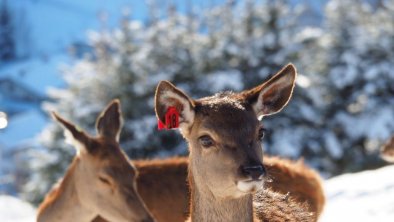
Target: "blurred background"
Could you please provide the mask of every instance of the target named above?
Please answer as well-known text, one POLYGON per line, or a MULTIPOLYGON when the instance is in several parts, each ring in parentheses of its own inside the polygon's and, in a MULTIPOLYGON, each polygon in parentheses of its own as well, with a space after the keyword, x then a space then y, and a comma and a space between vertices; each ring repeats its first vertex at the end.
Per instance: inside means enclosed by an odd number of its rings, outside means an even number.
POLYGON ((169 156, 187 154, 187 146, 176 131, 156 131, 157 123, 153 110, 154 88, 160 80, 169 80, 196 98, 225 90, 240 91, 260 84, 289 62, 295 63, 299 73, 293 99, 281 113, 263 120, 268 131, 264 141, 265 153, 296 159, 303 157, 306 163, 317 170, 326 178, 345 173, 377 168, 385 164, 378 156, 379 148, 394 132, 394 0, 268 0, 264 1, 192 0, 141 1, 123 0, 0 0, 0 193, 18 196, 34 204, 39 203, 50 188, 63 174, 75 152, 74 148, 65 144, 62 130, 47 114, 54 110, 94 135, 95 118, 113 97, 121 100, 125 123, 121 137, 121 144, 131 158, 163 158, 169 156))

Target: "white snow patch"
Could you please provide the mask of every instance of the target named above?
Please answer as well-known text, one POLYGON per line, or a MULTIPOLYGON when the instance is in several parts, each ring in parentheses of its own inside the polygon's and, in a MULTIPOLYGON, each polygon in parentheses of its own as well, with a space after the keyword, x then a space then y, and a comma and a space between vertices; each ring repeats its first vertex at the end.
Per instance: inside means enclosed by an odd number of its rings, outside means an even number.
POLYGON ((311 86, 311 81, 307 76, 300 74, 298 74, 297 77, 296 84, 303 88, 307 88, 311 86))
POLYGON ((346 113, 342 112, 337 115, 337 119, 342 123, 346 133, 354 138, 358 138, 364 136, 368 137, 370 139, 378 139, 383 140, 390 137, 394 122, 394 112, 391 106, 387 106, 385 107, 381 107, 378 109, 371 112, 361 114, 361 116, 350 115, 346 113))
POLYGON ((242 74, 240 71, 236 70, 229 70, 225 71, 219 71, 212 73, 208 75, 206 80, 207 88, 212 92, 217 92, 222 91, 228 89, 239 91, 243 89, 243 85, 242 74))
POLYGON ((368 222, 373 221, 386 222, 393 221, 394 217, 394 166, 387 166, 380 169, 351 174, 347 174, 332 178, 326 181, 324 185, 327 199, 327 203, 324 211, 319 222, 342 222, 349 221, 368 222))
POLYGON ((3 222, 34 222, 36 217, 36 212, 34 208, 28 203, 11 196, 4 195, 0 195, 0 221, 3 222))
POLYGON ((297 42, 307 41, 308 40, 315 39, 319 38, 324 34, 322 29, 321 28, 311 27, 307 27, 302 30, 302 31, 297 34, 296 34, 295 38, 297 42))
POLYGON ((292 129, 283 129, 279 130, 276 130, 273 136, 272 150, 276 153, 277 153, 285 157, 290 157, 295 158, 299 156, 300 156, 300 150, 296 148, 301 146, 297 145, 300 143, 300 139, 302 138, 302 135, 300 135, 300 131, 295 131, 292 129))
POLYGON ((332 157, 336 159, 342 158, 343 152, 341 145, 336 136, 333 132, 327 132, 324 137, 325 139, 325 144, 330 155, 332 157))
POLYGON ((146 116, 141 118, 130 121, 125 122, 124 128, 125 126, 134 132, 134 142, 137 144, 142 144, 145 139, 151 134, 153 130, 151 126, 155 125, 157 122, 157 120, 155 116, 146 116))

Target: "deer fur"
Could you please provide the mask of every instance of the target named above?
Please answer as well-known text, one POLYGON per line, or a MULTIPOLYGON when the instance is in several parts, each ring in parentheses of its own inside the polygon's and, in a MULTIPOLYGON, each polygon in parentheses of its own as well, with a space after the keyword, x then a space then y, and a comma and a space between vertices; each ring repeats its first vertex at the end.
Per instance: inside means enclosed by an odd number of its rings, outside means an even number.
POLYGON ((380 156, 385 160, 388 162, 394 163, 394 136, 392 136, 381 148, 380 152, 380 156))
POLYGON ((51 190, 39 207, 37 218, 37 222, 62 222, 66 221, 81 222, 91 221, 99 214, 114 221, 153 222, 154 220, 144 204, 136 190, 135 183, 135 179, 137 172, 126 156, 120 148, 118 142, 119 135, 122 123, 119 100, 115 100, 108 106, 98 118, 96 124, 98 135, 97 137, 92 137, 79 129, 73 124, 64 119, 55 113, 53 113, 53 117, 65 128, 68 139, 77 149, 77 153, 60 183, 51 190))
POLYGON ((191 193, 190 220, 194 222, 205 221, 278 221, 316 221, 317 216, 310 212, 306 204, 301 204, 287 195, 282 198, 281 194, 262 189, 266 170, 262 163, 261 135, 262 128, 259 122, 263 116, 271 115, 280 111, 288 102, 293 91, 296 74, 294 65, 288 65, 266 82, 252 89, 239 93, 221 93, 210 97, 194 100, 168 82, 161 81, 156 89, 155 108, 158 119, 164 122, 166 110, 174 106, 179 113, 180 131, 189 144, 189 163, 188 176, 191 193))
MULTIPOLYGON (((137 188, 140 195, 149 210, 156 219, 161 222, 181 222, 185 220, 189 214, 189 188, 187 182, 188 157, 174 157, 167 159, 141 160, 132 161, 138 171, 137 184, 137 188)), ((269 180, 264 187, 284 196, 283 200, 290 198, 299 203, 307 203, 306 207, 310 207, 310 211, 319 216, 324 208, 325 198, 324 193, 319 175, 313 170, 304 165, 302 161, 293 161, 276 157, 264 156, 264 162, 269 180)), ((101 217, 97 217, 94 222, 108 221, 101 217)))

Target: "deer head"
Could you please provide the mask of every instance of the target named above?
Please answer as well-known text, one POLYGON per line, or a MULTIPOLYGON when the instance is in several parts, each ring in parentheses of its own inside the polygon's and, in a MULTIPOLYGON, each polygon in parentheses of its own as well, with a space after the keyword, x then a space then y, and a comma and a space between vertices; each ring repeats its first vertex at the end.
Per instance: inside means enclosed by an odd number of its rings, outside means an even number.
POLYGON ((165 81, 160 82, 156 90, 155 103, 156 115, 160 121, 165 122, 166 111, 171 107, 175 107, 179 114, 179 127, 182 134, 189 144, 190 152, 190 170, 194 183, 203 188, 205 192, 211 192, 215 197, 226 198, 237 198, 255 191, 263 185, 263 178, 266 172, 262 163, 263 159, 261 140, 264 134, 264 129, 260 121, 265 116, 277 113, 288 103, 293 91, 296 75, 295 67, 289 64, 267 81, 255 88, 238 93, 230 92, 217 93, 213 96, 195 100, 169 82, 165 81))
POLYGON ((122 124, 120 105, 119 100, 113 100, 97 119, 96 125, 98 136, 92 137, 55 113, 53 113, 53 117, 65 128, 66 139, 77 148, 77 154, 76 158, 77 162, 73 175, 76 193, 83 208, 95 215, 99 214, 110 221, 154 221, 137 192, 136 181, 137 172, 121 149, 118 142, 122 124))

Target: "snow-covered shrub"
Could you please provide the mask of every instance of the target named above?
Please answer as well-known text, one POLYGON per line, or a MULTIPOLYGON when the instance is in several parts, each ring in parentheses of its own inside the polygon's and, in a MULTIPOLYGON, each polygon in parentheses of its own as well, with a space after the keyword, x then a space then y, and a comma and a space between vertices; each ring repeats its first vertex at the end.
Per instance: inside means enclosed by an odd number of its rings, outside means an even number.
MULTIPOLYGON (((63 77, 68 85, 67 89, 55 89, 49 94, 54 101, 44 104, 46 110, 55 110, 74 122, 94 133, 94 119, 111 99, 120 98, 125 122, 121 138, 121 145, 132 158, 153 157, 186 154, 187 146, 176 132, 160 132, 156 130, 156 121, 153 109, 153 99, 155 87, 160 80, 169 80, 195 97, 207 96, 220 90, 240 90, 258 85, 270 75, 275 74, 281 67, 289 62, 296 62, 301 46, 293 37, 302 28, 297 25, 297 13, 282 1, 270 1, 259 3, 249 1, 244 4, 234 4, 230 1, 222 6, 203 11, 200 16, 191 14, 184 16, 171 9, 163 19, 152 19, 147 25, 137 21, 124 20, 118 29, 89 33, 90 43, 95 51, 63 71, 63 77)), ((48 148, 48 152, 55 157, 40 161, 35 170, 40 172, 28 185, 30 192, 30 199, 37 201, 59 175, 72 157, 73 149, 63 144, 61 128, 53 123, 43 133, 41 139, 44 146, 48 148), (44 183, 39 186, 33 184, 44 183)), ((282 122, 292 122, 285 114, 275 118, 284 120, 270 125, 280 129, 288 126, 282 122)), ((293 158, 299 156, 299 147, 294 146, 293 158)))
POLYGON ((316 154, 320 157, 316 161, 324 160, 320 166, 322 170, 328 171, 332 174, 337 174, 346 171, 356 171, 377 166, 382 164, 377 155, 379 145, 394 132, 394 25, 394 1, 386 1, 376 5, 370 4, 363 1, 349 1, 331 0, 326 7, 326 17, 323 28, 324 33, 318 42, 318 46, 314 55, 317 59, 319 66, 309 67, 310 72, 320 73, 320 79, 312 88, 319 88, 320 101, 316 109, 319 113, 320 124, 316 127, 317 136, 315 140, 323 149, 316 154))

